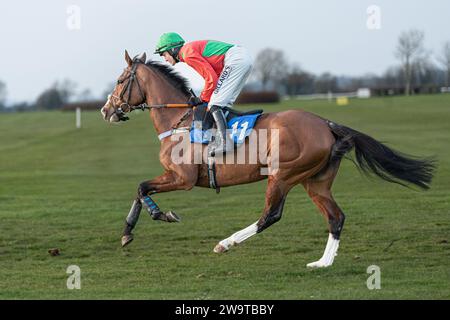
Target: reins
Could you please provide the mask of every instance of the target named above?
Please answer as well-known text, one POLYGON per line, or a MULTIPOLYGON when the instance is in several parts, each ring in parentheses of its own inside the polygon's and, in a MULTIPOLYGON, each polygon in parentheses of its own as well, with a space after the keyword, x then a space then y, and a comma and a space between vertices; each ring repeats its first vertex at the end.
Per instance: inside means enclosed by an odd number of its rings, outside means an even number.
POLYGON ((130 111, 138 110, 142 110, 143 111, 147 109, 149 110, 155 108, 155 109, 168 108, 190 108, 179 120, 176 124, 171 127, 171 130, 179 129, 177 128, 191 115, 193 111, 196 106, 194 105, 189 104, 185 103, 187 104, 166 104, 152 105, 142 104, 134 107, 130 106, 131 107, 130 111))
POLYGON ((187 103, 175 104, 167 104, 151 105, 147 105, 146 103, 136 106, 129 106, 131 112, 132 111, 137 110, 141 110, 143 111, 147 109, 149 110, 155 108, 155 109, 166 108, 192 108, 196 106, 187 103))
POLYGON ((138 64, 135 61, 130 72, 130 76, 123 80, 122 81, 128 80, 125 86, 119 95, 119 97, 111 94, 109 97, 119 101, 120 105, 115 108, 115 113, 118 117, 120 121, 126 121, 130 118, 126 115, 126 111, 123 110, 122 106, 126 106, 127 112, 130 112, 136 110, 157 109, 168 108, 191 108, 180 120, 173 128, 177 128, 192 112, 192 110, 195 106, 191 104, 187 103, 180 103, 148 105, 145 103, 135 106, 131 106, 129 102, 134 81, 136 83, 141 97, 145 102, 146 98, 142 90, 138 79, 136 75, 136 69, 138 64), (122 103, 124 95, 126 97, 126 101, 122 103))

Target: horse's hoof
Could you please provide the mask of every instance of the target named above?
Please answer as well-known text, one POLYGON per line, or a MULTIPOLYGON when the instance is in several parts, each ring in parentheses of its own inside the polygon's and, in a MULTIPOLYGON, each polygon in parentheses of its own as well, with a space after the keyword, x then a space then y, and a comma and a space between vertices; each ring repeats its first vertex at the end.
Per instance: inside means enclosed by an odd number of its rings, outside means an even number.
POLYGON ((132 234, 128 235, 124 235, 121 240, 122 247, 124 247, 133 241, 133 239, 134 239, 132 234))
POLYGON ((169 211, 165 213, 166 219, 167 217, 167 222, 180 222, 181 220, 181 219, 176 213, 172 211, 169 211))
POLYGON ((216 245, 213 251, 215 252, 213 253, 223 253, 229 250, 224 246, 219 243, 219 244, 216 245))
POLYGON ((330 266, 332 264, 328 264, 324 262, 319 260, 319 261, 314 262, 307 264, 307 267, 310 268, 325 268, 330 266))

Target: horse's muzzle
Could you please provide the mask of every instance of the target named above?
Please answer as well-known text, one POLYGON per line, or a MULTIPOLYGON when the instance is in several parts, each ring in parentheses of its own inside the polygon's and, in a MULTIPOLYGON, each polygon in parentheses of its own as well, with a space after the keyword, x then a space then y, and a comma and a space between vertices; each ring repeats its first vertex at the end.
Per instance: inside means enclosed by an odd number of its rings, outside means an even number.
POLYGON ((115 114, 114 109, 109 106, 105 105, 105 106, 101 108, 101 113, 104 120, 111 123, 118 122, 120 121, 119 117, 115 114))
POLYGON ((108 107, 104 106, 105 107, 102 107, 100 111, 104 120, 107 121, 109 121, 108 115, 109 111, 108 113, 108 107))

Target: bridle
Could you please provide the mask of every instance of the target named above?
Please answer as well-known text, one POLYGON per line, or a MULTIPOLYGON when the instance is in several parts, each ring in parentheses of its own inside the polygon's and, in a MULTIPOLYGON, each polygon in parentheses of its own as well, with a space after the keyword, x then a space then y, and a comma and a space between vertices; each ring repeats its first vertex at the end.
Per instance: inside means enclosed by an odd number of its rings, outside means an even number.
POLYGON ((138 63, 134 62, 131 69, 130 74, 127 78, 118 80, 118 84, 122 83, 127 80, 128 80, 125 86, 119 95, 120 96, 116 96, 112 94, 108 97, 120 102, 118 107, 115 106, 115 102, 113 102, 113 106, 115 110, 114 112, 117 116, 120 121, 126 121, 130 119, 126 115, 126 111, 132 111, 138 109, 142 110, 146 109, 145 96, 142 91, 139 81, 136 75, 136 71, 138 63), (129 101, 131 96, 133 84, 134 80, 136 82, 140 95, 144 102, 142 104, 135 106, 130 106, 129 101), (123 103, 123 98, 126 94, 126 99, 123 103), (127 107, 124 112, 123 106, 127 107))
MULTIPOLYGON (((138 79, 136 74, 136 70, 139 62, 133 62, 130 73, 128 77, 124 79, 118 80, 118 84, 122 83, 127 80, 128 80, 125 86, 121 92, 118 96, 111 94, 107 97, 111 101, 114 109, 114 114, 118 116, 119 121, 126 121, 130 119, 126 114, 126 112, 130 112, 135 110, 139 110, 163 108, 190 108, 179 120, 175 125, 170 128, 176 129, 192 114, 193 110, 196 106, 192 104, 187 103, 177 104, 171 104, 149 105, 146 104, 146 99, 145 95, 142 90, 138 79), (129 102, 131 95, 134 80, 136 82, 140 95, 144 102, 138 105, 134 106, 130 105, 129 102), (125 102, 123 100, 123 96, 127 96, 125 102), (114 101, 118 101, 118 108, 116 102, 114 101), (121 108, 125 105, 125 109, 121 108)), ((193 91, 191 89, 191 94, 195 95, 193 91)))

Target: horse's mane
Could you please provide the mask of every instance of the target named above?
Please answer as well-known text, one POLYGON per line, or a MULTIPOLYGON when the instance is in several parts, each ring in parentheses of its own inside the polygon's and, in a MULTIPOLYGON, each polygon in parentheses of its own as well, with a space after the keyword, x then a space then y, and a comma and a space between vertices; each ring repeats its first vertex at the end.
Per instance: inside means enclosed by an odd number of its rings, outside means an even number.
POLYGON ((152 69, 156 70, 163 75, 164 75, 167 80, 176 88, 183 92, 187 96, 191 94, 189 83, 187 79, 182 76, 170 66, 156 61, 149 60, 144 64, 152 69))

